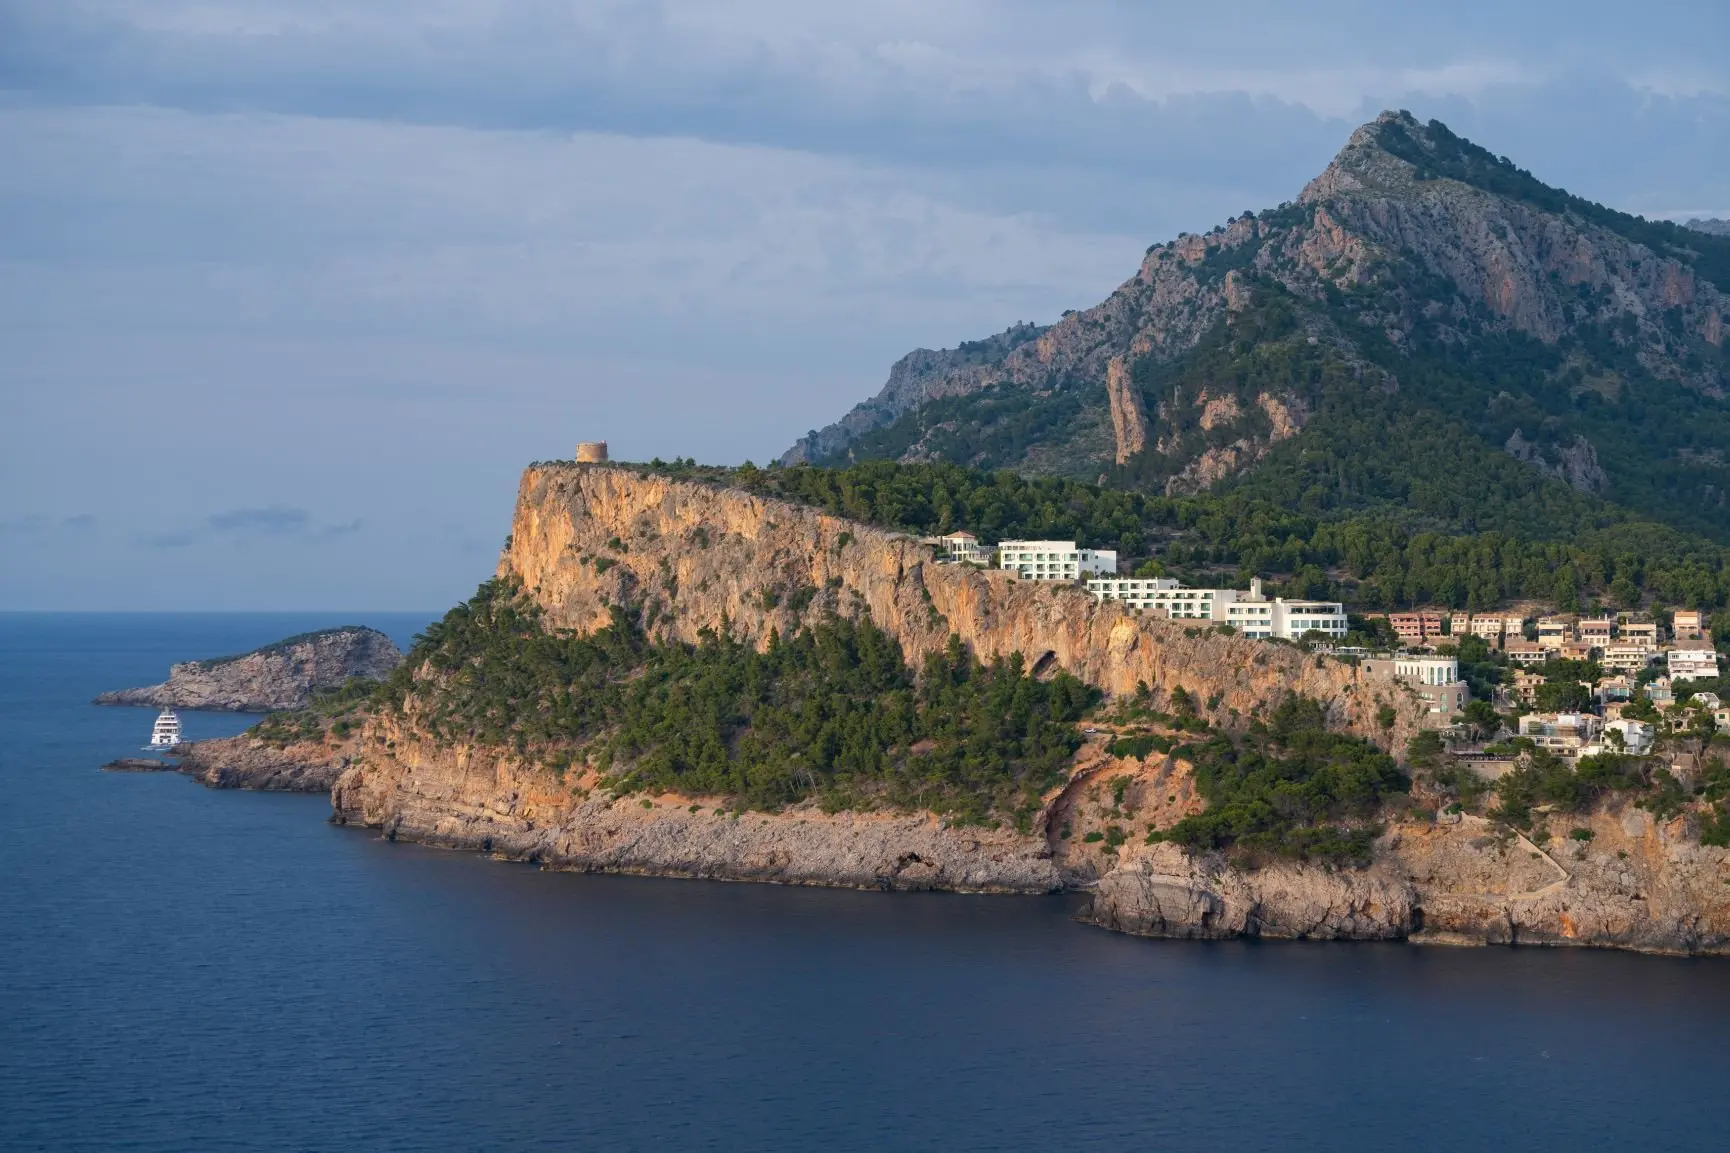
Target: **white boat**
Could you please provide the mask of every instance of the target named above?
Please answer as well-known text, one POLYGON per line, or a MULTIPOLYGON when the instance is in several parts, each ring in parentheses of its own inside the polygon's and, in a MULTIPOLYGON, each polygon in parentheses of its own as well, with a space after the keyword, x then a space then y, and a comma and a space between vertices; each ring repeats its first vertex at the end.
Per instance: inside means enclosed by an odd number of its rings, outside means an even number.
POLYGON ((166 752, 182 743, 182 733, 180 720, 172 709, 164 708, 155 721, 150 740, 144 751, 166 752))

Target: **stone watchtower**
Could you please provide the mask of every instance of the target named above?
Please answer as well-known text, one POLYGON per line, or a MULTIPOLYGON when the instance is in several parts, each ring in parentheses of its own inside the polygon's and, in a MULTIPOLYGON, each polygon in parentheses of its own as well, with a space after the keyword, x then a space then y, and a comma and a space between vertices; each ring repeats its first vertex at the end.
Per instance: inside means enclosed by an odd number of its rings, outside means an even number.
POLYGON ((575 458, 578 463, 602 463, 608 461, 608 447, 605 441, 596 442, 581 442, 577 444, 575 458))

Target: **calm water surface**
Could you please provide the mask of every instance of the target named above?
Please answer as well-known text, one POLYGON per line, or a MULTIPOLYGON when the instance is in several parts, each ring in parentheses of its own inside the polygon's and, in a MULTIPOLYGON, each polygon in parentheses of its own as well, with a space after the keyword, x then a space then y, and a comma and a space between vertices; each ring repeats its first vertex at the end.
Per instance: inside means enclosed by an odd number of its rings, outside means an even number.
MULTIPOLYGON (((231 652, 347 618, 340 615, 100 616, 0 615, 0 1149, 1270 1149, 1723 1149, 1730 1144, 1730 963, 1592 953, 1334 945, 1165 943, 1117 936, 1071 923, 1069 900, 892 895, 563 875, 398 844, 325 824, 325 799, 208 791, 178 776, 101 774, 96 765, 133 750, 148 734, 150 712, 87 706, 96 691, 161 679, 169 660, 231 652)), ((188 714, 192 738, 238 732, 247 718, 188 714)), ((426 616, 361 617, 404 642, 426 616)))

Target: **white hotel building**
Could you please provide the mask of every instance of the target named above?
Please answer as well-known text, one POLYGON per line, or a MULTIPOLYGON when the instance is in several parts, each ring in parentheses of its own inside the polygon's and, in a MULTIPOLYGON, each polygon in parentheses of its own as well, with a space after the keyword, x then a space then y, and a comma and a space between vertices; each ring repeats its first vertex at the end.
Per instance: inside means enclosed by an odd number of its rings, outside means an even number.
POLYGON ((1271 637, 1296 640, 1312 630, 1333 639, 1343 638, 1347 631, 1347 618, 1342 605, 1337 602, 1270 600, 1263 595, 1259 578, 1252 580, 1249 592, 1231 589, 1186 589, 1170 578, 1113 578, 1088 579, 1086 586, 1098 601, 1117 600, 1139 611, 1157 609, 1173 620, 1197 620, 1231 625, 1248 637, 1260 639, 1271 637))
POLYGON ((1672 681, 1695 679, 1714 679, 1720 675, 1718 654, 1710 648, 1691 649, 1675 648, 1665 652, 1668 674, 1672 681))
POLYGON ((1117 555, 1114 550, 1079 549, 1074 541, 1019 541, 1005 540, 997 545, 1000 568, 1014 572, 1021 579, 1060 581, 1075 581, 1092 574, 1116 574, 1117 555))

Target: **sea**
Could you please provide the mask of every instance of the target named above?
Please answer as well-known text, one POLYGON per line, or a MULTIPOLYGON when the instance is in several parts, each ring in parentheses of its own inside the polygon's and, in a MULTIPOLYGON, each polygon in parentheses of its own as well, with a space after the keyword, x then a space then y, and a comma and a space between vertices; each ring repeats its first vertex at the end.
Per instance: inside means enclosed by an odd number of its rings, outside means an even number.
MULTIPOLYGON (((238 652, 305 629, 353 622, 374 625, 404 644, 433 614, 0 615, 0 1150, 1114 1150, 1722 1150, 1730 1145, 1730 960, 1662 958, 1594 951, 1281 942, 1169 942, 1111 934, 1073 921, 1078 899, 894 894, 566 874, 383 840, 371 831, 329 826, 325 798, 208 790, 179 775, 101 773, 99 766, 144 742, 153 713, 87 704, 98 691, 161 680, 173 660, 238 652)), ((183 718, 190 738, 236 734, 252 718, 193 712, 183 718)))

